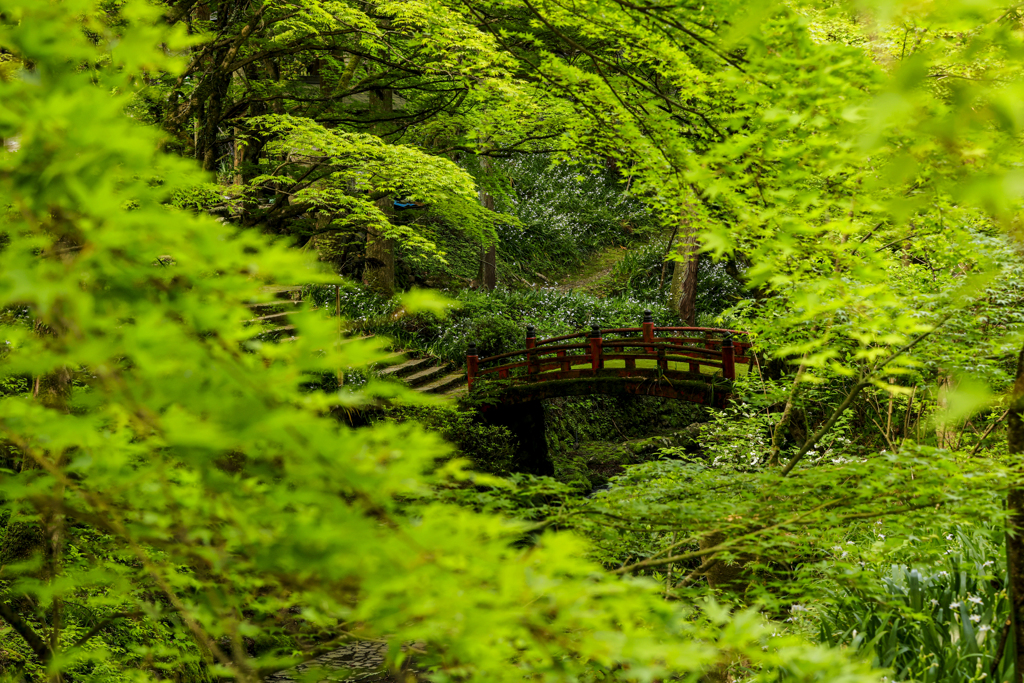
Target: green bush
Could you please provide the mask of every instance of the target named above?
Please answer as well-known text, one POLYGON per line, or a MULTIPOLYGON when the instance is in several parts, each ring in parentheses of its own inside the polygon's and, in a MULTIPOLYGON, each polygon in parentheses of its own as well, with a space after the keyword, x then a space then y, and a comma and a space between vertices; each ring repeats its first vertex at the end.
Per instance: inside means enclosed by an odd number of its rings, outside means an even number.
POLYGON ((544 155, 528 155, 496 163, 496 170, 505 181, 496 189, 496 209, 515 216, 522 226, 499 226, 499 256, 506 266, 530 276, 537 272, 556 276, 573 270, 590 254, 607 246, 627 243, 643 232, 658 229, 655 220, 643 203, 626 193, 619 177, 607 169, 584 169, 567 165, 553 165, 544 155))
MULTIPOLYGON (((674 268, 680 264, 676 261, 669 261, 664 268, 664 277, 662 281, 662 267, 667 244, 663 238, 630 249, 613 268, 610 278, 612 283, 610 290, 612 294, 637 297, 668 302, 674 268)), ((700 324, 713 325, 712 321, 742 299, 748 296, 741 284, 726 272, 725 263, 713 261, 710 256, 702 256, 699 262, 696 307, 700 324)))
MULTIPOLYGON (((676 318, 665 305, 641 297, 627 296, 601 298, 584 292, 574 291, 564 292, 550 288, 535 290, 517 290, 501 287, 491 292, 464 290, 451 294, 455 305, 444 318, 429 313, 405 314, 398 298, 387 299, 359 285, 344 285, 340 295, 342 317, 354 332, 380 334, 392 339, 396 347, 424 352, 452 362, 463 363, 469 342, 476 342, 480 356, 493 355, 520 348, 524 345, 527 324, 535 325, 537 337, 541 338, 589 330, 593 324, 603 328, 640 326, 645 310, 652 310, 657 325, 676 325, 676 318)), ((337 304, 334 286, 307 287, 305 297, 328 316, 336 316, 337 304)))
POLYGON ((475 411, 460 409, 448 406, 420 406, 394 405, 377 414, 372 420, 400 422, 415 421, 427 429, 437 433, 456 447, 456 455, 471 461, 475 469, 502 476, 511 476, 517 444, 507 427, 483 424, 477 421, 475 411))

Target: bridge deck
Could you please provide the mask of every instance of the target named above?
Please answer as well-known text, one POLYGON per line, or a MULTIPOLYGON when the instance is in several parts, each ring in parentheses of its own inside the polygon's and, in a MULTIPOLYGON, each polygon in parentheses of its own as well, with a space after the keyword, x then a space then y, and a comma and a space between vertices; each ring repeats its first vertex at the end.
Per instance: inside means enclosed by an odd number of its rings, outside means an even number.
POLYGON ((675 327, 656 328, 647 311, 642 327, 602 329, 595 326, 590 331, 537 340, 532 326, 528 326, 525 348, 480 359, 473 344, 467 354, 467 378, 471 392, 487 388, 485 393, 502 403, 513 403, 558 395, 579 395, 589 393, 654 395, 703 403, 721 404, 738 372, 745 372, 750 345, 749 341, 735 341, 733 337, 744 335, 741 331, 713 328, 675 327))

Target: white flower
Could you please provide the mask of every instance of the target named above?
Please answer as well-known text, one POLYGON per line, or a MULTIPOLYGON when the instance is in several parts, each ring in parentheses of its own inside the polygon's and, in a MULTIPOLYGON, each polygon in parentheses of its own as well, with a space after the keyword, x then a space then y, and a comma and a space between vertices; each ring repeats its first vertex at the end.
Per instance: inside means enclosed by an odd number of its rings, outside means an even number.
POLYGON ((932 605, 933 606, 937 606, 939 603, 937 599, 931 599, 930 602, 932 605))
POLYGON ((847 557, 848 556, 848 552, 844 551, 841 555, 841 559, 843 559, 847 557))
POLYGON ((968 599, 971 602, 975 604, 979 604, 979 605, 983 604, 983 600, 981 598, 974 596, 969 596, 968 599))
POLYGON ((985 562, 981 565, 983 569, 984 568, 990 566, 994 564, 994 562, 990 560, 985 562))
POLYGON ((953 540, 953 536, 952 534, 948 534, 946 537, 946 540, 953 540))
POLYGON ((835 551, 839 551, 842 549, 841 546, 835 546, 831 549, 835 551))
POLYGON ((848 540, 847 545, 854 545, 854 542, 853 541, 849 541, 848 540))
POLYGON ((950 609, 956 609, 960 607, 960 603, 958 602, 954 602, 949 605, 950 609))
POLYGON ((884 540, 886 536, 883 534, 878 534, 879 538, 884 540))
POLYGON ((992 629, 991 628, 991 627, 987 625, 981 625, 978 630, 979 630, 979 633, 984 633, 992 629))
POLYGON ((981 617, 980 615, 971 615, 970 618, 971 621, 976 623, 980 621, 981 617))

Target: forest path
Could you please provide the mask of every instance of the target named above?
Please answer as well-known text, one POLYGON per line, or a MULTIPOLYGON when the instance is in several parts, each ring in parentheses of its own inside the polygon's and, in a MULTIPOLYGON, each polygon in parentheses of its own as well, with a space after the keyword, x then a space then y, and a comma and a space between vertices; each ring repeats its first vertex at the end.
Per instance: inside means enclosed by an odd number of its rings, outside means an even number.
POLYGON ((555 284, 555 289, 564 292, 571 290, 582 290, 597 296, 604 296, 610 280, 610 276, 616 266, 625 256, 628 252, 628 247, 622 246, 610 246, 594 254, 584 263, 576 274, 567 276, 562 282, 555 284))

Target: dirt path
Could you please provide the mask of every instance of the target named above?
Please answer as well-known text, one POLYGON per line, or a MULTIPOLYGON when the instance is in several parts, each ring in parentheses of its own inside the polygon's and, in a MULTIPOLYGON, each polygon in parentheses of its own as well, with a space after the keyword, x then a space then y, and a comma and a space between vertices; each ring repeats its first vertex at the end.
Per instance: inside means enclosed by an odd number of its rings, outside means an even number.
POLYGON ((555 288, 563 292, 578 289, 600 296, 604 294, 607 282, 616 264, 623 259, 628 250, 624 247, 613 246, 605 249, 595 254, 582 266, 577 274, 570 275, 560 283, 555 283, 555 288))

